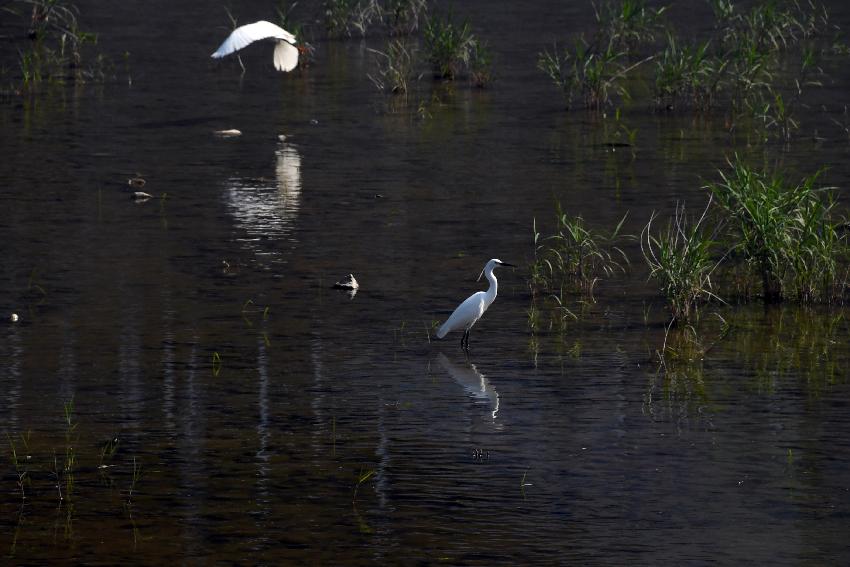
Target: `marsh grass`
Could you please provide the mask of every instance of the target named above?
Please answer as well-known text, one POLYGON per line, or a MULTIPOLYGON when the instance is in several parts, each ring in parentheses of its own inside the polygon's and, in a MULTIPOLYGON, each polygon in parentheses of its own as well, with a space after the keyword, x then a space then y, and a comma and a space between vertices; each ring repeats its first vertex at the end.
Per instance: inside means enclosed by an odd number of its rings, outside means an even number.
MULTIPOLYGON (((55 544, 61 537, 68 541, 76 539, 74 522, 80 510, 86 518, 103 511, 102 504, 117 495, 122 506, 129 509, 138 493, 143 476, 142 462, 134 457, 132 462, 117 460, 119 442, 116 436, 100 444, 90 444, 80 439, 74 397, 63 403, 61 419, 57 421, 61 429, 44 438, 31 435, 30 430, 23 433, 7 433, 10 451, 9 458, 5 459, 6 466, 13 469, 16 487, 21 499, 21 516, 28 510, 34 511, 33 520, 43 519, 42 511, 56 510, 52 531, 55 544), (115 484, 106 467, 120 467, 122 477, 130 478, 128 488, 118 493, 113 491, 115 484), (52 440, 58 438, 65 448, 58 448, 52 440)), ((7 479, 11 476, 8 469, 0 477, 7 479)))
POLYGON ((365 470, 361 469, 358 475, 354 486, 352 500, 352 504, 356 506, 356 501, 358 493, 360 486, 375 475, 376 471, 373 469, 369 469, 365 470))
POLYGON ((312 63, 315 51, 313 46, 306 40, 308 27, 301 20, 295 17, 295 13, 298 6, 298 1, 280 0, 276 8, 278 25, 291 33, 295 36, 300 53, 298 67, 303 68, 308 66, 312 63))
POLYGON ((724 72, 727 62, 711 54, 709 41, 682 44, 672 33, 668 33, 666 47, 655 60, 655 89, 658 106, 671 109, 682 106, 689 106, 700 111, 707 111, 712 108, 719 93, 724 72))
POLYGON ((597 28, 590 42, 583 35, 576 40, 572 49, 560 50, 555 43, 552 50, 544 49, 538 56, 537 67, 549 77, 561 92, 568 109, 572 108, 576 99, 580 99, 585 108, 599 109, 611 103, 615 96, 626 101, 630 96, 625 84, 626 77, 645 62, 653 59, 656 55, 650 55, 636 62, 630 59, 639 45, 654 42, 657 34, 663 29, 662 15, 667 8, 654 9, 648 8, 643 0, 622 0, 617 2, 611 1, 593 5, 597 28))
POLYGON ((355 4, 350 19, 350 27, 354 29, 360 37, 366 37, 370 29, 382 22, 382 9, 378 0, 361 0, 355 4))
POLYGON ((27 433, 18 435, 23 450, 23 454, 19 453, 18 446, 15 440, 7 432, 7 438, 10 448, 10 460, 15 470, 16 482, 20 491, 22 501, 26 500, 26 489, 31 483, 29 475, 29 467, 28 462, 31 458, 29 446, 30 438, 30 430, 27 433))
POLYGON ((530 281, 533 287, 538 286, 550 292, 558 290, 557 298, 563 303, 564 290, 576 291, 592 299, 594 287, 602 277, 610 277, 617 272, 624 272, 629 259, 617 244, 622 237, 621 230, 627 216, 626 214, 609 234, 598 232, 588 228, 582 216, 572 216, 562 211, 560 203, 556 203, 556 227, 553 235, 543 239, 537 229, 536 218, 534 222, 534 242, 535 248, 534 261, 530 267, 531 277, 530 281))
POLYGON ((22 91, 36 91, 44 84, 59 84, 69 81, 76 83, 103 80, 109 75, 111 63, 103 54, 96 55, 91 65, 85 66, 84 46, 97 44, 97 34, 81 30, 78 20, 80 12, 76 5, 62 0, 17 0, 4 6, 5 11, 29 22, 28 35, 30 42, 26 48, 18 48, 19 71, 22 91))
POLYGON ((117 452, 120 445, 120 439, 117 437, 111 437, 107 441, 102 444, 100 454, 100 459, 98 467, 102 469, 107 467, 107 462, 113 460, 117 452))
POLYGON ((324 7, 324 21, 326 30, 329 37, 341 37, 347 35, 351 35, 351 23, 357 3, 355 0, 326 0, 324 7))
POLYGON ((135 455, 132 460, 132 473, 130 479, 130 483, 128 487, 127 498, 127 502, 128 506, 132 505, 133 496, 136 492, 138 484, 142 477, 142 465, 138 463, 135 455))
POLYGON ((487 44, 478 38, 474 38, 470 45, 468 66, 469 68, 469 78, 474 87, 485 88, 493 81, 492 66, 492 53, 487 44))
POLYGON ((299 38, 303 35, 304 28, 302 23, 294 18, 293 14, 299 2, 291 2, 287 0, 280 0, 276 8, 278 24, 283 28, 299 38))
POLYGON ((776 137, 786 142, 790 141, 794 133, 799 129, 800 125, 796 117, 796 110, 802 103, 804 89, 823 86, 819 77, 823 75, 823 70, 817 65, 813 48, 803 48, 798 71, 793 78, 793 85, 784 96, 780 88, 772 86, 770 90, 770 96, 765 100, 760 101, 759 106, 752 109, 754 115, 759 118, 768 135, 775 133, 776 137))
POLYGON ((420 77, 417 70, 419 65, 418 53, 413 45, 400 39, 394 39, 388 43, 386 52, 369 49, 375 56, 375 64, 377 71, 375 75, 371 74, 367 76, 380 91, 396 95, 405 95, 409 94, 414 84, 420 77))
POLYGON ((674 321, 687 321, 696 315, 700 301, 720 300, 712 290, 712 275, 726 255, 717 258, 714 252, 719 224, 711 231, 705 225, 711 204, 710 200, 698 219, 688 219, 684 205, 678 205, 673 216, 668 222, 666 228, 659 234, 653 234, 652 225, 655 218, 654 213, 640 235, 641 250, 650 270, 650 278, 658 281, 662 291, 669 301, 674 321))
POLYGON ((551 51, 545 50, 539 55, 538 66, 562 91, 567 108, 572 108, 576 96, 581 99, 586 108, 597 109, 610 102, 612 95, 626 96, 627 92, 620 79, 624 76, 624 51, 617 51, 613 43, 609 44, 603 52, 594 49, 582 39, 574 46, 573 50, 564 50, 560 55, 556 44, 551 51))
POLYGON ((545 50, 539 54, 537 67, 546 74, 561 91, 568 109, 572 107, 578 97, 586 108, 597 110, 611 103, 615 96, 626 101, 631 96, 623 81, 630 72, 652 59, 654 54, 629 65, 626 51, 613 41, 609 41, 601 48, 580 38, 575 44, 572 50, 566 49, 559 51, 557 44, 553 45, 552 51, 545 50))
MULTIPOLYGON (((75 473, 77 462, 77 456, 75 448, 77 444, 78 438, 76 432, 78 425, 74 417, 74 399, 72 396, 68 401, 63 404, 63 414, 65 425, 65 437, 64 460, 62 467, 62 475, 60 483, 64 483, 65 487, 64 498, 70 501, 73 497, 75 484, 75 473)), ((62 494, 60 489, 60 501, 62 498, 62 494)), ((54 466, 56 465, 54 456, 54 466)))
POLYGON ((779 172, 760 171, 746 164, 737 157, 729 163, 730 171, 720 171, 721 180, 708 186, 721 208, 729 217, 729 235, 734 250, 740 254, 746 266, 761 283, 761 293, 766 303, 794 299, 804 303, 825 302, 837 299, 843 294, 844 282, 839 279, 839 261, 847 258, 846 236, 842 229, 843 224, 834 218, 835 203, 830 189, 816 185, 821 171, 790 184, 779 172))
POLYGON ((831 118, 831 121, 839 128, 841 132, 846 138, 849 143, 850 141, 850 114, 847 105, 844 105, 843 110, 840 116, 840 119, 835 118, 831 118))
POLYGON ((382 17, 390 35, 406 35, 414 33, 419 29, 420 24, 420 20, 426 16, 428 11, 428 4, 427 0, 386 0, 383 6, 382 13, 382 17))
POLYGON ((470 59, 470 55, 475 39, 468 21, 458 23, 454 22, 451 14, 446 16, 438 15, 430 15, 427 19, 423 31, 423 35, 426 49, 435 77, 448 80, 452 80, 468 66, 470 59))
POLYGON ((428 0, 326 0, 324 4, 324 22, 328 36, 332 38, 350 37, 354 36, 365 37, 377 30, 382 30, 391 36, 400 36, 413 34, 420 28, 421 20, 428 15, 428 0))
POLYGON ((221 356, 217 351, 213 352, 211 361, 213 377, 217 377, 221 371, 223 366, 223 362, 221 356))
POLYGON ((729 94, 730 110, 736 123, 743 119, 756 118, 756 126, 760 123, 768 138, 776 133, 776 137, 788 141, 800 125, 793 113, 801 103, 804 87, 820 86, 820 81, 812 78, 813 74, 824 74, 816 64, 812 44, 804 42, 830 29, 829 16, 825 8, 811 2, 764 2, 755 4, 747 11, 736 12, 731 6, 715 9, 722 14, 719 24, 718 56, 729 62, 723 81, 729 94), (785 63, 795 53, 800 53, 801 65, 790 77, 785 63), (794 84, 791 88, 783 87, 783 82, 794 84))
POLYGON ((665 28, 663 16, 668 7, 652 8, 647 6, 644 0, 622 0, 614 1, 610 0, 602 3, 592 2, 595 18, 598 28, 598 33, 604 42, 611 41, 628 52, 635 50, 640 45, 654 42, 658 34, 665 28))
POLYGON ((665 20, 666 8, 652 9, 639 0, 623 0, 593 4, 596 22, 595 30, 574 40, 572 49, 560 49, 557 44, 539 54, 537 65, 559 89, 568 109, 578 105, 591 109, 599 109, 618 101, 628 102, 642 79, 649 78, 654 84, 654 96, 658 107, 667 110, 685 108, 704 113, 717 109, 722 110, 725 127, 730 131, 743 130, 763 142, 773 138, 788 141, 800 127, 797 110, 805 104, 804 91, 821 83, 817 76, 824 73, 815 63, 816 38, 835 31, 825 7, 814 2, 780 1, 759 2, 745 8, 726 0, 709 0, 715 15, 714 30, 694 41, 682 41, 665 20), (638 73, 637 81, 630 80, 637 66, 654 59, 653 73, 638 73), (799 53, 802 62, 800 66, 788 65, 799 53))

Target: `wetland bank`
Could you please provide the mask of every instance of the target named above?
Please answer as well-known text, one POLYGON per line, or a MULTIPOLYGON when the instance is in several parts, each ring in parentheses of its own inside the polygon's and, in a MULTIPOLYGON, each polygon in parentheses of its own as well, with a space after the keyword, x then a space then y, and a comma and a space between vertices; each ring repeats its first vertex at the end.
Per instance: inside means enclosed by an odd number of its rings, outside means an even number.
POLYGON ((848 199, 848 9, 844 4, 696 2, 687 12, 680 4, 625 2, 518 3, 342 2, 226 6, 239 24, 265 19, 283 24, 306 42, 302 66, 285 76, 273 70, 268 46, 253 46, 232 60, 213 62, 208 56, 234 26, 226 10, 199 1, 103 7, 81 0, 59 26, 31 30, 38 9, 70 3, 11 2, 0 23, 0 173, 3 321, 0 354, 4 443, 0 481, 0 554, 13 564, 163 562, 512 564, 662 562, 845 563, 850 487, 846 222, 848 199), (522 267, 500 272, 499 298, 474 329, 468 359, 453 340, 435 341, 433 331, 472 290, 482 265, 494 256, 522 267), (330 287, 351 272, 361 285, 354 296, 330 287), (136 203, 129 195, 140 189, 153 197, 136 203))

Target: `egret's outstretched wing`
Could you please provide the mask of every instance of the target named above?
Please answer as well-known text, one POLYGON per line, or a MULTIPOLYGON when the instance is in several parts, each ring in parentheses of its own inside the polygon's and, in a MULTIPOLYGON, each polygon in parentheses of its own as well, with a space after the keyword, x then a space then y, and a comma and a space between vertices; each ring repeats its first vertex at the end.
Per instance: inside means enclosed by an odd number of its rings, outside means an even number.
POLYGON ((290 71, 296 67, 298 63, 299 52, 296 47, 285 41, 278 41, 274 51, 274 62, 275 68, 279 71, 287 72, 290 71))
MULTIPOLYGON (((256 41, 271 38, 294 44, 296 40, 294 35, 290 33, 278 26, 268 21, 259 21, 254 23, 238 27, 227 38, 212 55, 213 58, 220 58, 239 50, 256 41)), ((276 51, 275 58, 276 65, 278 60, 276 51)))

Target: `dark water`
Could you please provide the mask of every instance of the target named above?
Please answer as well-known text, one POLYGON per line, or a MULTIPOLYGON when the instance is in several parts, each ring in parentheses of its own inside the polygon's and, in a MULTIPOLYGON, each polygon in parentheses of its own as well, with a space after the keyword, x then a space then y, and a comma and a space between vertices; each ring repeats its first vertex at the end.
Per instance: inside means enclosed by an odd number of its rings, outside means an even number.
MULTIPOLYGON (((628 211, 627 232, 637 233, 653 210, 670 212, 677 201, 703 206, 703 185, 734 150, 765 157, 806 173, 830 165, 824 177, 844 197, 850 176, 848 136, 832 123, 847 102, 846 60, 829 56, 830 79, 803 115, 804 132, 789 146, 747 146, 716 123, 629 106, 624 119, 638 131, 635 153, 610 149, 612 119, 563 109, 558 94, 534 65, 540 48, 590 24, 589 4, 468 2, 456 8, 494 48, 498 80, 490 90, 424 84, 418 93, 428 114, 390 112, 366 76, 384 39, 317 42, 316 63, 287 76, 272 72, 270 46, 254 47, 242 56, 249 70, 241 80, 235 62, 215 66, 207 58, 228 31, 224 9, 199 2, 136 5, 79 5, 106 53, 131 53, 114 82, 5 101, 0 109, 1 314, 19 313, 19 323, 0 326, 0 426, 18 449, 19 472, 4 448, 0 484, 0 551, 7 563, 230 562, 521 564, 534 563, 848 563, 850 476, 846 323, 842 310, 720 309, 735 329, 704 357, 660 372, 653 354, 664 342, 664 302, 647 284, 637 248, 629 248, 634 267, 600 288, 581 321, 562 331, 528 327, 530 299, 524 270, 501 270, 499 299, 472 332, 470 358, 463 357, 456 337, 431 343, 430 328, 478 285, 473 280, 491 256, 523 265, 532 257, 532 219, 551 219, 553 198, 599 227, 611 226, 628 211), (353 299, 328 287, 351 271, 363 287, 353 299), (127 179, 139 173, 154 200, 132 203, 127 179), (238 127, 244 136, 221 140, 212 131, 238 127), (26 472, 24 505, 16 480, 26 472), (70 474, 62 469, 70 450, 75 459, 70 474), (73 399, 70 428, 62 406, 73 399), (101 447, 118 438, 114 455, 101 447)), ((240 22, 273 17, 272 8, 234 3, 240 22)), ((846 8, 835 6, 834 22, 850 27, 846 8)), ((708 324, 706 343, 719 332, 708 324)))

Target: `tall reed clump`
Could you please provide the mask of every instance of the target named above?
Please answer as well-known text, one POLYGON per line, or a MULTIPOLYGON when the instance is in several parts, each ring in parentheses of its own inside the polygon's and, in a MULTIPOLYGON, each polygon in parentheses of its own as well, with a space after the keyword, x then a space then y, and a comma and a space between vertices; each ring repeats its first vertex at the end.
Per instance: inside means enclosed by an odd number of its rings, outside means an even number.
POLYGON ((593 6, 598 28, 589 42, 582 36, 575 42, 573 49, 559 50, 556 43, 551 51, 545 49, 538 56, 537 67, 548 76, 563 94, 567 108, 572 108, 575 99, 579 97, 586 108, 599 109, 611 102, 614 96, 628 99, 628 92, 623 83, 628 74, 653 56, 632 63, 629 58, 640 45, 654 41, 657 33, 663 28, 662 15, 666 9, 649 9, 642 0, 622 0, 593 6))
POLYGON ((451 16, 432 15, 426 22, 423 32, 427 51, 436 77, 450 80, 455 78, 468 63, 470 50, 473 40, 473 35, 469 24, 466 20, 460 24, 453 22, 451 16))
POLYGON ((412 34, 420 28, 420 20, 427 14, 427 0, 324 0, 324 22, 329 37, 339 37, 357 35, 363 37, 382 27, 388 35, 394 36, 412 34))
POLYGON ((436 79, 453 80, 464 72, 468 72, 474 82, 483 87, 483 81, 488 81, 491 58, 489 50, 473 33, 469 22, 456 23, 450 14, 445 16, 435 14, 428 17, 423 30, 426 51, 436 79))
MULTIPOLYGON (((277 24, 281 27, 293 34, 296 38, 296 46, 302 54, 299 60, 299 67, 308 67, 312 62, 315 49, 306 39, 307 37, 305 25, 301 19, 294 16, 299 3, 295 0, 279 0, 276 10, 277 14, 277 24)), ((236 21, 230 15, 234 28, 236 27, 236 21)))
POLYGON ((415 33, 419 29, 420 21, 427 13, 428 7, 427 0, 388 0, 384 3, 382 13, 384 22, 391 36, 392 35, 403 35, 415 33))
POLYGON ((713 55, 710 50, 710 42, 706 41, 698 43, 681 43, 672 33, 668 33, 666 46, 655 60, 655 91, 659 107, 671 109, 681 106, 688 106, 701 111, 708 111, 714 104, 721 87, 721 82, 727 62, 713 55))
MULTIPOLYGON (((708 0, 715 16, 714 28, 695 40, 682 40, 666 19, 667 8, 651 9, 641 0, 608 0, 593 4, 596 23, 595 30, 571 40, 573 48, 544 49, 538 56, 537 67, 550 78, 563 95, 568 109, 580 104, 592 110, 632 98, 630 76, 643 63, 654 59, 654 71, 643 76, 654 82, 654 94, 659 108, 670 110, 684 108, 704 113, 719 107, 723 112, 724 125, 730 129, 751 132, 763 140, 774 138, 789 141, 799 128, 796 110, 805 103, 803 94, 811 87, 820 85, 819 74, 823 74, 814 55, 819 52, 812 40, 832 29, 827 11, 813 0, 766 0, 743 8, 729 0, 708 0)), ((694 10, 691 6, 683 4, 685 10, 694 10)))
POLYGON ((643 230, 641 236, 641 250, 650 270, 650 278, 657 280, 670 303, 673 319, 677 321, 687 321, 693 318, 701 300, 718 299, 712 290, 712 275, 724 257, 716 258, 714 252, 718 227, 711 230, 706 229, 706 220, 711 203, 711 200, 697 220, 688 219, 683 205, 677 206, 673 218, 669 220, 665 230, 656 235, 652 231, 653 215, 643 230))
POLYGON ((606 42, 611 41, 621 48, 629 52, 634 51, 639 45, 653 42, 659 32, 664 29, 663 15, 668 7, 655 8, 647 7, 645 0, 624 0, 614 1, 610 0, 600 4, 593 3, 594 14, 598 27, 598 33, 606 42))
POLYGON ((399 95, 405 95, 409 93, 415 81, 419 79, 418 69, 418 53, 412 45, 400 39, 389 41, 386 52, 371 50, 374 54, 377 71, 375 75, 369 74, 369 78, 376 87, 383 92, 399 95))
POLYGON ((622 82, 629 69, 624 64, 626 52, 618 50, 614 43, 608 43, 604 50, 600 50, 582 40, 578 41, 572 50, 566 49, 560 52, 555 44, 551 52, 545 49, 538 57, 538 68, 550 77, 561 91, 568 109, 572 107, 576 98, 580 98, 585 107, 591 109, 600 109, 611 101, 613 95, 627 98, 628 94, 622 82))
POLYGON ((721 180, 707 186, 730 219, 728 235, 732 240, 735 251, 742 257, 746 267, 761 284, 761 293, 766 303, 792 299, 807 303, 833 300, 841 294, 843 285, 839 278, 838 262, 847 256, 847 244, 841 222, 834 218, 835 203, 830 188, 818 187, 817 182, 820 172, 804 178, 798 183, 787 182, 781 173, 758 170, 748 165, 736 156, 729 164, 730 171, 720 171, 721 180))
POLYGON ((85 45, 98 43, 96 34, 83 31, 78 24, 79 10, 77 6, 63 0, 29 0, 17 2, 13 2, 2 8, 7 12, 29 20, 27 35, 30 41, 29 47, 19 50, 19 68, 21 80, 21 90, 35 90, 45 83, 62 83, 69 80, 80 83, 90 80, 104 80, 109 62, 101 55, 95 58, 92 66, 88 67, 84 66, 83 49, 85 45))
POLYGON ((601 233, 589 229, 581 216, 571 216, 561 210, 560 203, 556 203, 556 232, 543 240, 537 231, 536 220, 534 226, 535 256, 531 268, 531 287, 539 287, 550 292, 558 292, 557 296, 561 301, 564 291, 576 291, 592 297, 594 288, 601 278, 612 276, 615 272, 624 271, 628 261, 627 256, 617 244, 622 236, 620 232, 626 217, 625 215, 610 234, 601 233))

